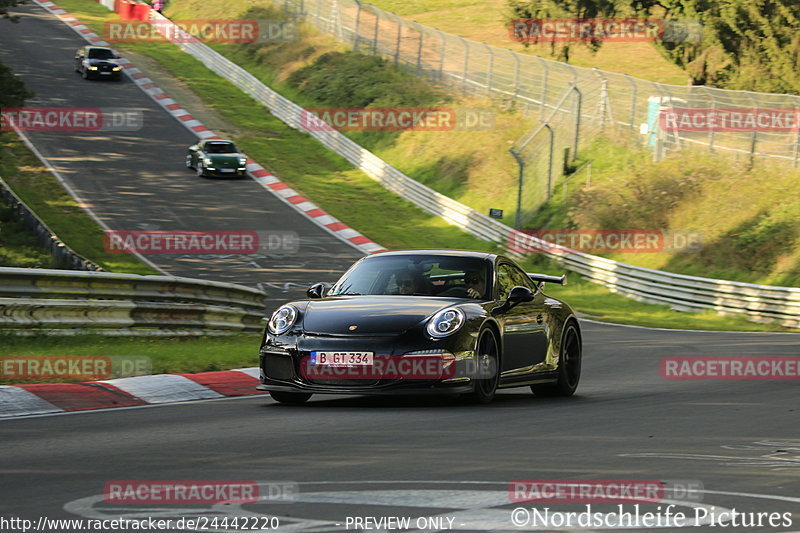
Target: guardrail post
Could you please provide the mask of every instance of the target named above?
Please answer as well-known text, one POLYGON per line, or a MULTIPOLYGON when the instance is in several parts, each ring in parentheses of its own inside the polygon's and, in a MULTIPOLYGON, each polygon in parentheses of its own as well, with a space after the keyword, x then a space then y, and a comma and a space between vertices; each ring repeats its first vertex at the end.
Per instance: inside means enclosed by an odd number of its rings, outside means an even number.
POLYGON ((540 118, 542 118, 544 114, 546 105, 546 100, 548 89, 548 79, 549 69, 547 66, 546 62, 543 58, 536 56, 542 66, 544 70, 543 77, 542 76, 541 95, 540 118))
POLYGON ((515 220, 515 229, 519 230, 521 225, 521 203, 522 193, 524 174, 524 162, 519 156, 512 148, 508 150, 515 159, 518 164, 519 168, 518 177, 518 187, 517 210, 515 220))
POLYGON ((416 27, 419 33, 419 42, 417 54, 417 71, 418 75, 421 72, 423 44, 424 38, 424 33, 420 27, 416 27))
POLYGON ((494 62, 494 56, 490 46, 485 43, 483 43, 489 55, 489 63, 487 75, 487 94, 491 95, 492 87, 492 78, 494 62))
POLYGON ((600 98, 598 111, 601 119, 601 131, 604 131, 605 127, 608 101, 608 80, 596 66, 592 69, 601 80, 600 98))
MULTIPOLYGON (((582 101, 582 95, 581 91, 574 84, 572 88, 577 94, 575 116, 575 127, 573 149, 572 159, 573 161, 577 160, 577 156, 579 143, 579 135, 581 123, 582 101)), ((551 149, 552 152, 552 146, 551 149)))
POLYGON ((792 167, 795 168, 798 166, 798 157, 800 153, 800 128, 798 128, 793 147, 793 158, 792 167))
POLYGON ((446 38, 442 31, 436 30, 440 37, 442 41, 440 56, 438 77, 441 82, 443 76, 443 72, 445 56, 446 46, 446 38))
MULTIPOLYGON (((750 158, 750 166, 754 165, 754 156, 756 151, 757 139, 757 131, 754 127, 751 137, 750 158)), ((755 110, 759 109, 758 102, 754 97, 752 92, 748 91, 747 95, 753 103, 755 110)))
POLYGON ((376 10, 375 14, 376 18, 375 28, 373 36, 373 55, 377 55, 378 51, 378 39, 380 19, 380 10, 376 10))
POLYGON ((633 129, 635 128, 635 119, 637 103, 638 90, 638 86, 630 75, 624 75, 632 87, 632 93, 630 115, 630 128, 633 129))
MULTIPOLYGON (((550 135, 550 141, 548 163, 548 174, 547 197, 547 201, 549 201, 551 197, 552 181, 552 173, 554 150, 554 132, 552 128, 549 124, 545 124, 544 126, 548 131, 550 135)), ((577 137, 574 145, 577 147, 577 137)))
POLYGON ((469 60, 469 45, 463 37, 459 37, 464 45, 465 52, 463 69, 462 86, 466 89, 467 79, 467 72, 469 60))
POLYGON ((396 44, 395 50, 394 61, 395 65, 399 65, 399 60, 401 44, 401 37, 403 25, 401 20, 397 19, 394 21, 397 25, 396 44))
MULTIPOLYGON (((709 138, 708 142, 709 146, 709 152, 713 153, 714 151, 715 133, 713 128, 709 128, 709 138)), ((704 86, 705 91, 709 96, 711 100, 711 105, 712 113, 716 113, 716 101, 714 97, 713 92, 710 91, 708 87, 704 86)))
POLYGON ((354 35, 354 42, 353 47, 355 52, 358 52, 360 41, 360 35, 359 30, 361 11, 361 4, 358 0, 354 0, 357 6, 357 10, 355 22, 354 35))
POLYGON ((513 99, 515 102, 519 94, 520 76, 520 62, 519 55, 510 49, 509 52, 515 61, 514 87, 513 99))

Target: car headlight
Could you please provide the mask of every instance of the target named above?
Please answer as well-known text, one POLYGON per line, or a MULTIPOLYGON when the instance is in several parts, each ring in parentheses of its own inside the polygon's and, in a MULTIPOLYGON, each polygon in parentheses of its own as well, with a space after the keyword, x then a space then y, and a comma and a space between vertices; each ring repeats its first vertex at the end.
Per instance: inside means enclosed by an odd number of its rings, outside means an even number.
POLYGON ((244 157, 240 157, 239 160, 239 165, 241 166, 245 166, 246 164, 246 158, 244 157))
POLYGON ((292 305, 284 305, 274 312, 269 321, 268 325, 268 329, 272 334, 279 335, 284 333, 290 329, 294 324, 297 318, 297 311, 292 305))
POLYGON ((431 337, 438 338, 446 337, 458 331, 465 321, 464 313, 460 309, 454 308, 438 311, 429 321, 425 329, 431 337))
POLYGON ((88 70, 98 70, 98 67, 94 66, 90 66, 89 65, 88 70))
POLYGON ((213 163, 210 157, 204 157, 203 160, 204 164, 208 166, 208 165, 212 165, 213 163))
POLYGON ((112 68, 113 71, 117 71, 121 70, 121 67, 117 66, 116 66, 112 68))

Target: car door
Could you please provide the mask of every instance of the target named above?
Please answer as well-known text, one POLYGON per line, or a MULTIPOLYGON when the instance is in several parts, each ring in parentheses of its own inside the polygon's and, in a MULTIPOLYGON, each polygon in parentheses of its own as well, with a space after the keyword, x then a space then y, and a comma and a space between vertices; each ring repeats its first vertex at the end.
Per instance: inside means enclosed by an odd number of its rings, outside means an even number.
POLYGON ((505 376, 520 376, 529 373, 535 365, 545 361, 548 343, 547 322, 545 315, 545 299, 542 293, 524 272, 510 262, 500 261, 496 270, 497 297, 501 303, 506 300, 511 289, 516 286, 528 287, 534 295, 533 301, 520 303, 502 314, 500 318, 503 329, 503 350, 501 368, 505 376))
POLYGON ((85 48, 80 48, 76 53, 74 60, 74 66, 75 70, 82 73, 83 67, 83 60, 85 53, 85 48))
POLYGON ((198 163, 204 160, 206 156, 205 145, 205 141, 201 141, 203 142, 198 143, 196 152, 195 153, 196 158, 198 163))

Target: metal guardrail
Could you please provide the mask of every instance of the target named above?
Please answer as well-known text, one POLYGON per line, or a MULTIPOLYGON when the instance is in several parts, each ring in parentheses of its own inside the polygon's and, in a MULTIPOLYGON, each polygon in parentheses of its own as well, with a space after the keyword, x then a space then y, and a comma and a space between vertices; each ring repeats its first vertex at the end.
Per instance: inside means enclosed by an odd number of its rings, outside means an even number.
MULTIPOLYGON (((720 110, 725 108, 796 109, 800 106, 800 96, 714 88, 706 86, 664 84, 595 68, 584 68, 467 39, 401 17, 360 0, 272 0, 290 14, 302 17, 317 28, 358 51, 379 55, 413 72, 466 93, 483 94, 503 100, 512 100, 519 109, 544 117, 570 85, 575 85, 583 94, 583 106, 575 112, 586 126, 580 133, 582 146, 607 124, 615 124, 637 132, 641 124, 649 124, 652 136, 652 113, 654 101, 671 102, 672 106, 720 110)), ((712 131, 702 133, 670 134, 658 140, 663 146, 659 156, 670 150, 678 150, 690 145, 701 145, 710 152, 716 151, 735 157, 760 157, 797 166, 800 161, 800 136, 797 131, 712 131)), ((505 33, 509 30, 498 26, 494 30, 505 33)))
POLYGON ((78 254, 62 241, 58 237, 36 214, 33 210, 29 207, 15 194, 4 180, 0 177, 0 196, 5 204, 10 206, 16 218, 22 222, 24 226, 35 233, 40 244, 47 249, 56 260, 66 268, 79 270, 96 271, 104 271, 100 266, 78 254))
POLYGON ((80 332, 139 335, 180 334, 216 334, 240 332, 259 332, 263 327, 261 320, 265 314, 264 293, 256 289, 227 283, 168 276, 144 276, 129 274, 40 269, 0 268, 0 331, 24 332, 46 330, 50 332, 69 334, 80 332))
POLYGON ((520 256, 515 250, 517 243, 524 242, 529 246, 538 244, 547 250, 545 254, 589 280, 606 286, 611 290, 645 302, 669 305, 680 310, 712 309, 718 312, 740 315, 755 321, 773 321, 787 327, 800 328, 800 289, 752 284, 681 275, 638 267, 563 248, 553 251, 556 246, 521 233, 412 179, 338 131, 310 131, 302 126, 303 109, 263 84, 251 74, 206 45, 175 28, 168 32, 169 19, 151 10, 151 18, 160 22, 155 27, 166 35, 175 36, 176 45, 200 61, 217 74, 230 81, 270 110, 272 114, 293 128, 307 133, 388 189, 426 211, 443 219, 484 240, 498 242, 498 248, 510 250, 511 255, 520 256))

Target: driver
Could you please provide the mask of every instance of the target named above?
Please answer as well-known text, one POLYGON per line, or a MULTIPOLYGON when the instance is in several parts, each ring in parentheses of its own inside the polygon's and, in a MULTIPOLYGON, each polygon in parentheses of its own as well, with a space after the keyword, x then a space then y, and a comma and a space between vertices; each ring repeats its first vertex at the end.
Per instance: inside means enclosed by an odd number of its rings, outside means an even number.
POLYGON ((407 295, 417 293, 419 292, 419 285, 416 279, 409 273, 403 272, 397 276, 396 281, 398 288, 398 293, 407 295))
POLYGON ((466 271, 464 277, 465 284, 467 288, 467 294, 472 298, 481 299, 485 298, 486 286, 485 278, 483 272, 477 271, 466 271))

